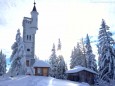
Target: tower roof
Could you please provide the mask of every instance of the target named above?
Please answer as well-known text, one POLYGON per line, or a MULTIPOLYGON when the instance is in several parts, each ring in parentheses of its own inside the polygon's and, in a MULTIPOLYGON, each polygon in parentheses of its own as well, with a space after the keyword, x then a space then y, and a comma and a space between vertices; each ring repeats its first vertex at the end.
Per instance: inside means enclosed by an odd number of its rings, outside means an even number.
POLYGON ((34 0, 34 6, 32 11, 37 11, 36 8, 35 4, 36 4, 34 0))

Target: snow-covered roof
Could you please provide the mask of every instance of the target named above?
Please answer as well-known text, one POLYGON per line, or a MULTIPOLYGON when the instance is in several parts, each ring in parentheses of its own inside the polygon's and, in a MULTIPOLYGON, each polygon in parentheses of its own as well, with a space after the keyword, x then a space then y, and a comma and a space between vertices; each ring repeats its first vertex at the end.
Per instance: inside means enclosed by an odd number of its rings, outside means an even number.
POLYGON ((88 68, 80 66, 75 66, 74 68, 67 71, 65 72, 68 73, 76 73, 84 70, 92 73, 97 74, 96 72, 88 68))
POLYGON ((41 60, 37 60, 33 65, 33 67, 49 67, 51 66, 47 63, 41 60))

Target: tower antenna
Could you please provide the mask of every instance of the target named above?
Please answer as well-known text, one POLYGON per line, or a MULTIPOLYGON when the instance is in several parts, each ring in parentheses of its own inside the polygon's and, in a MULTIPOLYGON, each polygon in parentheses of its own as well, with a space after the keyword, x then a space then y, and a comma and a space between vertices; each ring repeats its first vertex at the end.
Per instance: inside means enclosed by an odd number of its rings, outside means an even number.
POLYGON ((35 0, 34 1, 34 6, 36 4, 35 1, 35 0))

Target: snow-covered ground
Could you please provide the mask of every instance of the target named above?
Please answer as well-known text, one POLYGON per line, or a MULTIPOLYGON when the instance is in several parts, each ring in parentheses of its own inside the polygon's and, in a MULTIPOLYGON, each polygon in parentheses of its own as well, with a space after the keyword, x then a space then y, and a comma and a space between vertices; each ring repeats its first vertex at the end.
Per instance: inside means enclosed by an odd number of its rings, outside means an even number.
POLYGON ((36 76, 17 76, 19 77, 8 78, 4 77, 6 78, 0 78, 0 86, 90 86, 86 83, 79 83, 71 81, 65 80, 55 79, 51 77, 36 76))

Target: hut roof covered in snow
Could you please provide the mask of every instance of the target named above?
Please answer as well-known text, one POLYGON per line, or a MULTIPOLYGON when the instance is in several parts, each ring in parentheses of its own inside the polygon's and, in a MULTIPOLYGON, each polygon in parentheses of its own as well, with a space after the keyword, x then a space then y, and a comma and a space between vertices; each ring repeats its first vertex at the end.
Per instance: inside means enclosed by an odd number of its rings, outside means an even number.
POLYGON ((76 73, 84 70, 92 73, 96 74, 98 73, 88 68, 80 66, 75 66, 74 68, 67 71, 65 72, 68 73, 76 73))
POLYGON ((40 60, 39 60, 35 61, 35 63, 33 65, 33 67, 50 67, 50 65, 44 61, 40 60))

